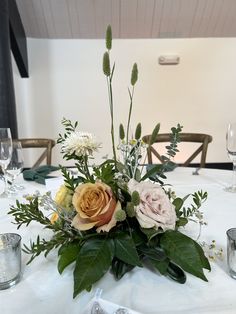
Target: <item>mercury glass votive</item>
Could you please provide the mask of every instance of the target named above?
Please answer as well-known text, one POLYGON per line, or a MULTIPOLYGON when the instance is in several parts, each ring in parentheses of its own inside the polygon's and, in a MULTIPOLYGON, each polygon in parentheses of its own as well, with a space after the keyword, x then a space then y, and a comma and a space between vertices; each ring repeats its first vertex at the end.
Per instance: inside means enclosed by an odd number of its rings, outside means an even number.
POLYGON ((232 228, 228 230, 227 229, 226 235, 227 233, 227 259, 228 269, 229 273, 232 278, 236 279, 236 228, 232 228))
POLYGON ((0 290, 7 289, 19 282, 21 275, 21 236, 17 234, 13 233, 6 233, 4 234, 0 234, 0 290))

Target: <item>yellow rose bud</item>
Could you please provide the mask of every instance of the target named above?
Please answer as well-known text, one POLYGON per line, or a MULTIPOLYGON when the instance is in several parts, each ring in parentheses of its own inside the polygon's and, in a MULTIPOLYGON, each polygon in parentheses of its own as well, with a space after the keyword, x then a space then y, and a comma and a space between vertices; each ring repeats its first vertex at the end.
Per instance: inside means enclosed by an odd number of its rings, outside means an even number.
POLYGON ((73 192, 70 190, 64 185, 62 185, 56 194, 55 198, 55 202, 60 206, 68 210, 72 209, 72 200, 73 192))

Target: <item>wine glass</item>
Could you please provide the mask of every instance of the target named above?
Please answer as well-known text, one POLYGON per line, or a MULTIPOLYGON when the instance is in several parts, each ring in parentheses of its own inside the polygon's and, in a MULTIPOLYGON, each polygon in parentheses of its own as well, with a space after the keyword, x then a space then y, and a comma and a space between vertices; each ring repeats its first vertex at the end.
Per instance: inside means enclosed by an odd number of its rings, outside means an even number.
POLYGON ((228 126, 226 137, 226 147, 228 155, 230 159, 233 163, 233 174, 232 185, 225 188, 226 191, 235 193, 236 191, 236 122, 232 123, 231 122, 228 126))
POLYGON ((6 175, 7 179, 11 182, 11 186, 8 188, 7 192, 10 193, 16 193, 18 189, 19 190, 25 187, 22 187, 14 184, 17 177, 22 172, 24 163, 23 153, 21 143, 20 141, 13 141, 12 146, 12 157, 10 162, 7 167, 6 171, 6 175))
POLYGON ((10 162, 12 153, 12 140, 10 128, 0 128, 0 166, 2 171, 2 175, 4 180, 4 192, 0 195, 5 196, 6 194, 6 192, 7 184, 5 175, 7 166, 10 162))

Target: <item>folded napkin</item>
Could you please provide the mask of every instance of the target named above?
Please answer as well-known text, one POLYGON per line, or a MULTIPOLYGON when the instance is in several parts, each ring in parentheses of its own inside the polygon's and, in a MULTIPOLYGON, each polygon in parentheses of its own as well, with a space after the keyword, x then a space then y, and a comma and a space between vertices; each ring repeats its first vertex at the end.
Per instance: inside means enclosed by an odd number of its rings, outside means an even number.
POLYGON ((38 168, 26 170, 23 171, 23 178, 26 180, 34 181, 40 184, 45 184, 45 179, 51 178, 54 176, 49 176, 48 174, 59 169, 59 167, 52 166, 48 165, 44 165, 39 167, 38 168))
POLYGON ((138 312, 111 302, 103 299, 101 297, 103 289, 98 288, 95 292, 95 296, 93 298, 88 304, 82 313, 85 314, 143 314, 139 312, 138 312))

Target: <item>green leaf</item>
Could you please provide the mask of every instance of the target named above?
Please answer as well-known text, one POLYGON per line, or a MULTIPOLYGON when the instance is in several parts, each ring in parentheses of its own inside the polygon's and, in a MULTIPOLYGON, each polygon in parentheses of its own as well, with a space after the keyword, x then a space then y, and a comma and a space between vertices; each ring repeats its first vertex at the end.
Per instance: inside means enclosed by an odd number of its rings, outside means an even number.
POLYGON ((155 268, 161 273, 159 274, 166 275, 167 271, 167 268, 169 263, 169 259, 166 259, 162 261, 152 260, 154 259, 149 259, 149 261, 154 267, 155 268))
POLYGON ((170 230, 165 232, 162 236, 160 240, 160 245, 165 251, 168 257, 174 262, 186 271, 192 274, 197 277, 201 278, 203 281, 208 281, 203 272, 202 265, 202 261, 199 255, 198 249, 196 248, 195 241, 180 232, 170 230))
POLYGON ((132 238, 134 242, 136 247, 146 242, 146 239, 143 233, 138 229, 134 229, 132 232, 132 238))
POLYGON ((94 283, 100 279, 108 270, 111 264, 113 256, 114 250, 113 241, 108 240, 104 239, 88 239, 85 243, 80 250, 76 260, 76 264, 74 272, 74 292, 73 296, 74 298, 82 291, 90 287, 94 283))
POLYGON ((162 165, 154 165, 156 166, 152 166, 141 179, 141 181, 143 181, 152 176, 157 174, 158 173, 162 170, 162 165))
POLYGON ((184 202, 183 201, 181 198, 175 198, 173 202, 174 207, 175 205, 175 210, 178 212, 181 208, 182 207, 184 202))
POLYGON ((138 266, 142 267, 136 248, 135 244, 132 238, 128 235, 123 233, 124 234, 119 234, 115 239, 114 237, 115 249, 115 256, 119 259, 128 264, 130 264, 134 266, 138 266))
POLYGON ((141 252, 146 257, 152 260, 160 261, 164 261, 166 259, 166 255, 164 250, 161 248, 157 246, 155 247, 150 247, 146 245, 142 245, 138 247, 139 252, 141 252))
POLYGON ((188 219, 184 217, 181 217, 177 220, 176 225, 178 227, 184 226, 188 223, 188 219))
POLYGON ((196 248, 200 257, 202 265, 202 267, 210 271, 211 269, 210 263, 209 262, 201 246, 196 242, 194 242, 196 248))
POLYGON ((162 233, 164 232, 160 229, 157 230, 153 228, 140 228, 141 231, 147 236, 148 240, 149 241, 155 237, 157 235, 161 233, 162 233))
POLYGON ((114 258, 112 262, 111 272, 112 272, 117 280, 121 279, 125 274, 126 273, 130 271, 134 268, 134 266, 126 263, 116 258, 114 258))
POLYGON ((183 270, 177 265, 171 262, 169 262, 167 269, 167 274, 171 279, 180 283, 183 284, 186 282, 186 276, 183 270))
POLYGON ((80 245, 77 243, 70 243, 62 246, 61 247, 58 253, 60 256, 58 262, 58 270, 60 274, 61 274, 66 267, 70 264, 75 261, 77 256, 80 249, 80 245))

